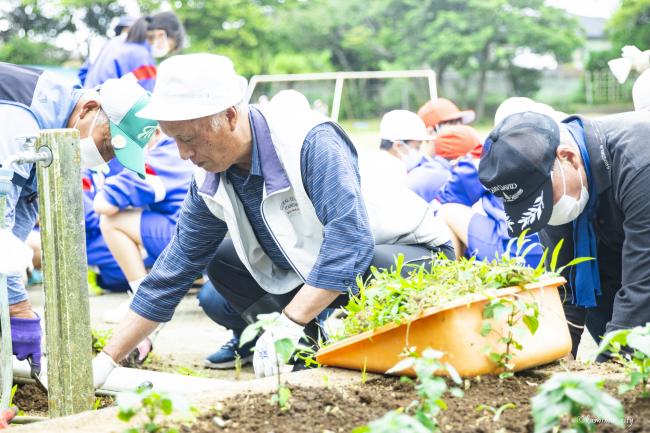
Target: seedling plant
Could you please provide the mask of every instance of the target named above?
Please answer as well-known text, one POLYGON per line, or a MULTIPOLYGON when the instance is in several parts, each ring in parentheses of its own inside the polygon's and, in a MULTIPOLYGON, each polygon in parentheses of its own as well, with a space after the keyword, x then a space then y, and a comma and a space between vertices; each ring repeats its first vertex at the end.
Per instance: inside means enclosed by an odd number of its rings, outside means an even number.
POLYGON ((515 404, 511 402, 502 405, 498 407, 495 407, 488 405, 481 404, 476 407, 476 410, 480 412, 487 412, 493 415, 491 419, 495 422, 499 421, 502 414, 507 410, 516 408, 515 404))
POLYGON ((560 432, 565 433, 589 433, 595 431, 597 424, 604 421, 619 427, 624 427, 624 413, 622 404, 616 399, 603 390, 604 380, 599 378, 567 373, 557 373, 539 387, 539 392, 532 400, 532 413, 535 426, 534 433, 560 432), (561 429, 563 420, 568 422, 570 429, 561 429))
POLYGON ((112 329, 106 329, 106 330, 94 328, 91 330, 92 340, 92 346, 94 354, 100 353, 106 345, 108 341, 111 337, 113 332, 112 329))
MULTIPOLYGON (((289 362, 292 358, 304 359, 308 358, 308 355, 313 354, 313 349, 299 344, 295 344, 290 338, 282 338, 274 341, 274 345, 276 353, 277 379, 277 385, 275 394, 271 397, 271 404, 276 405, 282 412, 290 409, 291 390, 283 383, 281 375, 283 369, 289 362)), ((244 329, 240 338, 240 347, 254 340, 257 335, 263 331, 271 331, 278 326, 277 321, 280 314, 276 312, 275 313, 261 314, 257 316, 257 322, 249 325, 244 329)))
POLYGON ((650 395, 649 381, 650 383, 650 322, 644 326, 610 332, 602 340, 599 346, 598 354, 609 352, 610 356, 624 366, 627 378, 627 382, 619 385, 618 390, 621 395, 640 386, 641 390, 640 396, 647 399, 650 395))
POLYGON ((160 424, 175 411, 187 412, 190 409, 188 403, 184 400, 178 397, 173 397, 168 394, 155 391, 149 387, 141 386, 134 392, 122 393, 118 395, 117 402, 119 409, 118 414, 118 418, 125 422, 129 422, 139 414, 143 414, 145 419, 140 425, 128 428, 124 433, 178 433, 178 429, 174 427, 166 427, 160 424))
MULTIPOLYGON (((449 388, 444 378, 435 374, 441 372, 446 372, 456 385, 462 385, 462 379, 450 364, 441 362, 444 353, 430 349, 425 349, 421 355, 417 353, 415 348, 411 348, 405 353, 405 358, 386 372, 391 375, 412 368, 416 374, 415 389, 419 398, 406 408, 387 413, 381 418, 354 430, 353 433, 372 433, 405 432, 414 433, 439 431, 439 426, 436 418, 442 410, 448 409, 443 397, 447 392, 456 397, 463 397, 463 391, 456 386, 449 388)), ((402 377, 401 381, 412 382, 409 377, 402 377)))

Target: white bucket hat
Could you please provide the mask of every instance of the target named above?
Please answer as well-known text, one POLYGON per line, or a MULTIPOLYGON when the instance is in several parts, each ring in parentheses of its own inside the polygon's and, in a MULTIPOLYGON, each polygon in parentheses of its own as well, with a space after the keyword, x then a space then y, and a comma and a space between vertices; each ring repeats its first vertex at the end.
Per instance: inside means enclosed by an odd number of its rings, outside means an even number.
POLYGON ((416 113, 406 110, 392 110, 384 115, 380 123, 380 139, 397 141, 400 140, 431 140, 432 138, 428 132, 424 122, 416 113))
POLYGON ((149 104, 136 114, 140 117, 163 121, 176 121, 200 118, 220 112, 240 102, 244 99, 247 87, 247 82, 245 78, 236 74, 232 61, 228 57, 204 53, 177 55, 165 60, 159 65, 155 87, 149 104))

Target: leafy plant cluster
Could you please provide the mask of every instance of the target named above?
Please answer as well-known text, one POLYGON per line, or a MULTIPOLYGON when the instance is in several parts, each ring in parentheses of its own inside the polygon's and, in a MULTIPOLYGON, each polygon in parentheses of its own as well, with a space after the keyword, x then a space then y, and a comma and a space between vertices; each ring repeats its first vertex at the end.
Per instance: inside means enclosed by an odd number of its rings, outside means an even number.
MULTIPOLYGON (((443 397, 447 392, 456 397, 463 397, 463 391, 456 386, 449 388, 444 378, 435 374, 445 370, 456 385, 460 385, 462 381, 455 369, 450 364, 441 362, 444 353, 431 349, 425 349, 420 356, 414 348, 410 348, 405 358, 387 372, 391 374, 413 368, 417 377, 414 387, 419 398, 406 407, 386 413, 383 417, 371 422, 367 425, 355 429, 352 433, 386 433, 399 431, 405 433, 435 432, 440 430, 436 418, 442 410, 448 409, 443 397)), ((402 381, 412 382, 410 378, 402 376, 402 381)))
POLYGON ((163 422, 175 411, 187 412, 190 408, 187 401, 179 397, 173 397, 168 394, 155 391, 149 386, 141 386, 134 392, 122 393, 118 395, 117 402, 119 409, 117 418, 125 422, 130 422, 135 417, 140 414, 144 415, 144 421, 138 425, 127 429, 123 433, 178 433, 178 429, 174 427, 166 427, 163 422))
POLYGON ((644 326, 626 329, 611 332, 605 335, 600 344, 598 353, 609 352, 610 356, 624 366, 627 378, 627 382, 619 385, 618 392, 622 394, 632 390, 639 386, 641 389, 641 396, 645 398, 650 397, 650 322, 644 326))
POLYGON ((568 373, 560 373, 554 375, 539 388, 539 392, 532 400, 532 413, 535 426, 534 433, 560 432, 565 433, 589 433, 595 431, 597 424, 601 422, 607 422, 619 427, 624 427, 624 411, 620 402, 603 390, 604 380, 599 378, 568 373), (561 429, 563 421, 568 423, 570 428, 561 429))
POLYGON ((553 252, 549 271, 545 270, 544 263, 549 250, 545 251, 538 266, 534 268, 525 265, 524 257, 536 246, 525 239, 526 231, 518 238, 510 241, 517 243, 516 254, 512 257, 508 252, 491 261, 480 261, 473 258, 462 258, 456 261, 447 260, 442 256, 436 257, 431 267, 424 265, 415 266, 405 263, 403 256, 399 256, 394 267, 380 270, 372 268, 372 276, 365 283, 361 278, 357 278, 358 293, 352 296, 344 309, 346 314, 341 329, 329 337, 334 341, 340 340, 352 335, 371 330, 392 322, 400 323, 428 308, 441 306, 449 302, 465 296, 484 293, 489 294, 492 290, 533 283, 548 277, 558 275, 564 268, 581 263, 590 258, 579 258, 562 267, 557 268, 557 258, 563 242, 559 242, 553 252))

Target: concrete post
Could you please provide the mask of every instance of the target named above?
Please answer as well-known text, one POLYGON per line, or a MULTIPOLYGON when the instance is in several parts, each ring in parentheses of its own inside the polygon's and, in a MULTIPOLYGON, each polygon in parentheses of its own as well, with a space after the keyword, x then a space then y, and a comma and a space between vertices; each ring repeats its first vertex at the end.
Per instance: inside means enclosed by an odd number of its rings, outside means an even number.
POLYGON ((42 130, 35 148, 40 151, 44 145, 52 152, 52 161, 50 166, 39 164, 37 170, 39 197, 39 208, 43 256, 43 266, 45 301, 45 329, 48 359, 49 409, 51 417, 64 416, 92 409, 94 399, 91 359, 91 330, 90 326, 84 220, 81 186, 79 132, 73 129, 42 130))
MULTIPOLYGON (((0 331, 2 334, 0 352, 0 411, 7 409, 9 405, 11 391, 13 383, 12 361, 12 346, 10 326, 8 298, 7 279, 6 275, 0 273, 0 331)), ((0 228, 4 228, 5 224, 5 210, 6 194, 11 190, 11 172, 0 168, 0 228)))

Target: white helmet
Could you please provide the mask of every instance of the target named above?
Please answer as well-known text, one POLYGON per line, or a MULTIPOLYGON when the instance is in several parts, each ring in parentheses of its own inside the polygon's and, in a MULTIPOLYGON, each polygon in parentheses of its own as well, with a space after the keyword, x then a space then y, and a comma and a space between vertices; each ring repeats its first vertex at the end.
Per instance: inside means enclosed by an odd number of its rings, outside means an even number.
POLYGON ((380 139, 396 141, 401 140, 421 140, 419 141, 429 140, 432 138, 428 132, 423 120, 415 113, 407 110, 406 110, 392 110, 384 115, 380 123, 380 139))

